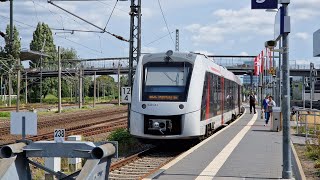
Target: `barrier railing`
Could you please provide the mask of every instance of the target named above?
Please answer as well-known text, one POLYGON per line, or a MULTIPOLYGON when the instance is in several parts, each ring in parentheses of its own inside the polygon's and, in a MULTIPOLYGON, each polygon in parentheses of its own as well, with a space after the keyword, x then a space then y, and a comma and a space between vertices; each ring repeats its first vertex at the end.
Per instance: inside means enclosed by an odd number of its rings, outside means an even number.
POLYGON ((292 118, 296 117, 295 118, 296 124, 296 134, 304 136, 306 141, 310 138, 314 138, 320 135, 320 110, 314 109, 309 109, 298 107, 293 107, 292 110, 292 118))

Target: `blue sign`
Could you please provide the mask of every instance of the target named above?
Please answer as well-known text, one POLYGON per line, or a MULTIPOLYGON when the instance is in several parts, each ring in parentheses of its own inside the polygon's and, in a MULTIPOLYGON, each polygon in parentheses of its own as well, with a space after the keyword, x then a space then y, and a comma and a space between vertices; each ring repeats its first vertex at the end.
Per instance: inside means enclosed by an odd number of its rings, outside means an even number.
POLYGON ((278 0, 251 0, 251 9, 277 9, 278 7, 278 0))

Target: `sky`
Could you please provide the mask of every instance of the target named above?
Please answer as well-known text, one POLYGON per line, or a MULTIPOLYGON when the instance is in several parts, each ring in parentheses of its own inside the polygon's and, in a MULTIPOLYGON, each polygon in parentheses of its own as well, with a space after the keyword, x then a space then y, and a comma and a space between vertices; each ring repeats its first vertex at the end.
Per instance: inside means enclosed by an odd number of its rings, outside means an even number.
MULTIPOLYGON (((275 12, 267 12, 263 10, 251 10, 251 0, 142 0, 142 53, 157 52, 163 52, 175 48, 175 30, 180 29, 180 51, 187 52, 200 52, 210 55, 258 55, 264 48, 264 42, 274 38, 274 32, 275 12), (160 9, 159 1, 163 11, 163 16, 160 9), (174 32, 170 37, 169 32, 174 32)), ((32 38, 32 34, 39 21, 48 24, 51 28, 89 30, 98 31, 100 30, 82 21, 50 4, 45 0, 14 0, 14 22, 20 33, 23 48, 28 48, 32 38)), ((292 0, 289 6, 289 14, 291 18, 291 32, 289 36, 290 61, 299 64, 319 61, 319 58, 313 58, 313 33, 320 28, 320 0, 292 0)), ((62 7, 102 28, 106 26, 106 30, 129 39, 129 1, 118 1, 113 14, 109 17, 117 0, 101 0, 86 2, 63 2, 56 0, 55 3, 62 7)), ((74 48, 80 58, 124 57, 128 57, 129 46, 127 42, 121 41, 107 34, 77 32, 71 33, 53 30, 53 35, 56 46, 61 46, 65 48, 74 48)), ((5 32, 5 28, 9 21, 9 2, 0 2, 0 30, 5 32)), ((0 46, 4 46, 4 40, 0 38, 0 46)))

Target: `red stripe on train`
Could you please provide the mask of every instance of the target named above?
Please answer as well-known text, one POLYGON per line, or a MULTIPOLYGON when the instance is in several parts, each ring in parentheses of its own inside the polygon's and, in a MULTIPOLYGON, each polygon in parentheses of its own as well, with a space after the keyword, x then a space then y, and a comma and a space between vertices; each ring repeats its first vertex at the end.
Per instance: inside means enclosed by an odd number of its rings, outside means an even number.
POLYGON ((211 70, 215 72, 220 74, 220 71, 212 67, 211 66, 211 70))

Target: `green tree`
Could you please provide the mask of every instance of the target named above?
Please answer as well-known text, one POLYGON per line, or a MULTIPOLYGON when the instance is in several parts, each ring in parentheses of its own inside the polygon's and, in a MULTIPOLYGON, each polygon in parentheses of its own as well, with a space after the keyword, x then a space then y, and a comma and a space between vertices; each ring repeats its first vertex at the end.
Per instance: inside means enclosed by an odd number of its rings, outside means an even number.
MULTIPOLYGON (((30 44, 30 50, 39 51, 46 53, 50 57, 43 58, 42 63, 42 67, 48 67, 57 66, 56 59, 56 46, 55 46, 51 30, 47 24, 39 22, 33 34, 33 38, 30 44)), ((40 67, 40 60, 35 61, 37 62, 32 62, 30 63, 30 67, 40 67)))
MULTIPOLYGON (((112 93, 115 93, 117 88, 114 80, 115 79, 110 76, 107 76, 104 75, 97 77, 96 82, 97 80, 97 87, 99 83, 99 90, 97 92, 100 96, 104 96, 105 94, 106 96, 115 95, 112 93)), ((90 92, 89 96, 93 96, 94 88, 94 83, 93 80, 89 90, 90 92)))
MULTIPOLYGON (((54 44, 54 42, 51 30, 47 24, 39 22, 33 34, 33 38, 30 44, 30 48, 31 50, 44 52, 45 54, 49 55, 49 57, 45 57, 35 61, 30 62, 30 67, 33 68, 39 68, 40 66, 44 68, 50 68, 57 67, 56 48, 54 44)), ((40 81, 32 86, 31 87, 30 92, 29 92, 32 100, 35 101, 39 101, 40 96, 44 98, 50 93, 55 94, 56 94, 57 80, 57 78, 47 78, 42 81, 42 94, 40 95, 40 86, 40 81)))
MULTIPOLYGON (((79 62, 71 62, 66 60, 71 59, 76 59, 78 58, 76 50, 72 48, 60 48, 61 55, 62 67, 63 69, 68 70, 76 67, 79 66, 79 62)), ((76 81, 77 83, 77 77, 73 77, 68 76, 64 77, 63 76, 64 80, 62 80, 62 97, 69 97, 71 93, 73 94, 74 89, 73 89, 75 86, 76 81)), ((90 82, 89 85, 87 86, 90 86, 90 82)))
MULTIPOLYGON (((20 57, 21 45, 19 33, 17 28, 14 25, 13 30, 13 40, 11 44, 10 41, 7 41, 4 47, 0 49, 0 57, 2 57, 0 65, 1 65, 0 71, 0 75, 4 75, 7 77, 9 71, 14 72, 14 66, 17 65, 17 61, 18 61, 20 57)), ((12 77, 12 87, 14 91, 13 93, 16 93, 16 78, 15 80, 13 75, 12 77)), ((10 35, 10 27, 11 26, 7 25, 6 30, 6 36, 9 37, 10 35)), ((6 89, 8 90, 9 89, 8 84, 7 85, 6 89)))

